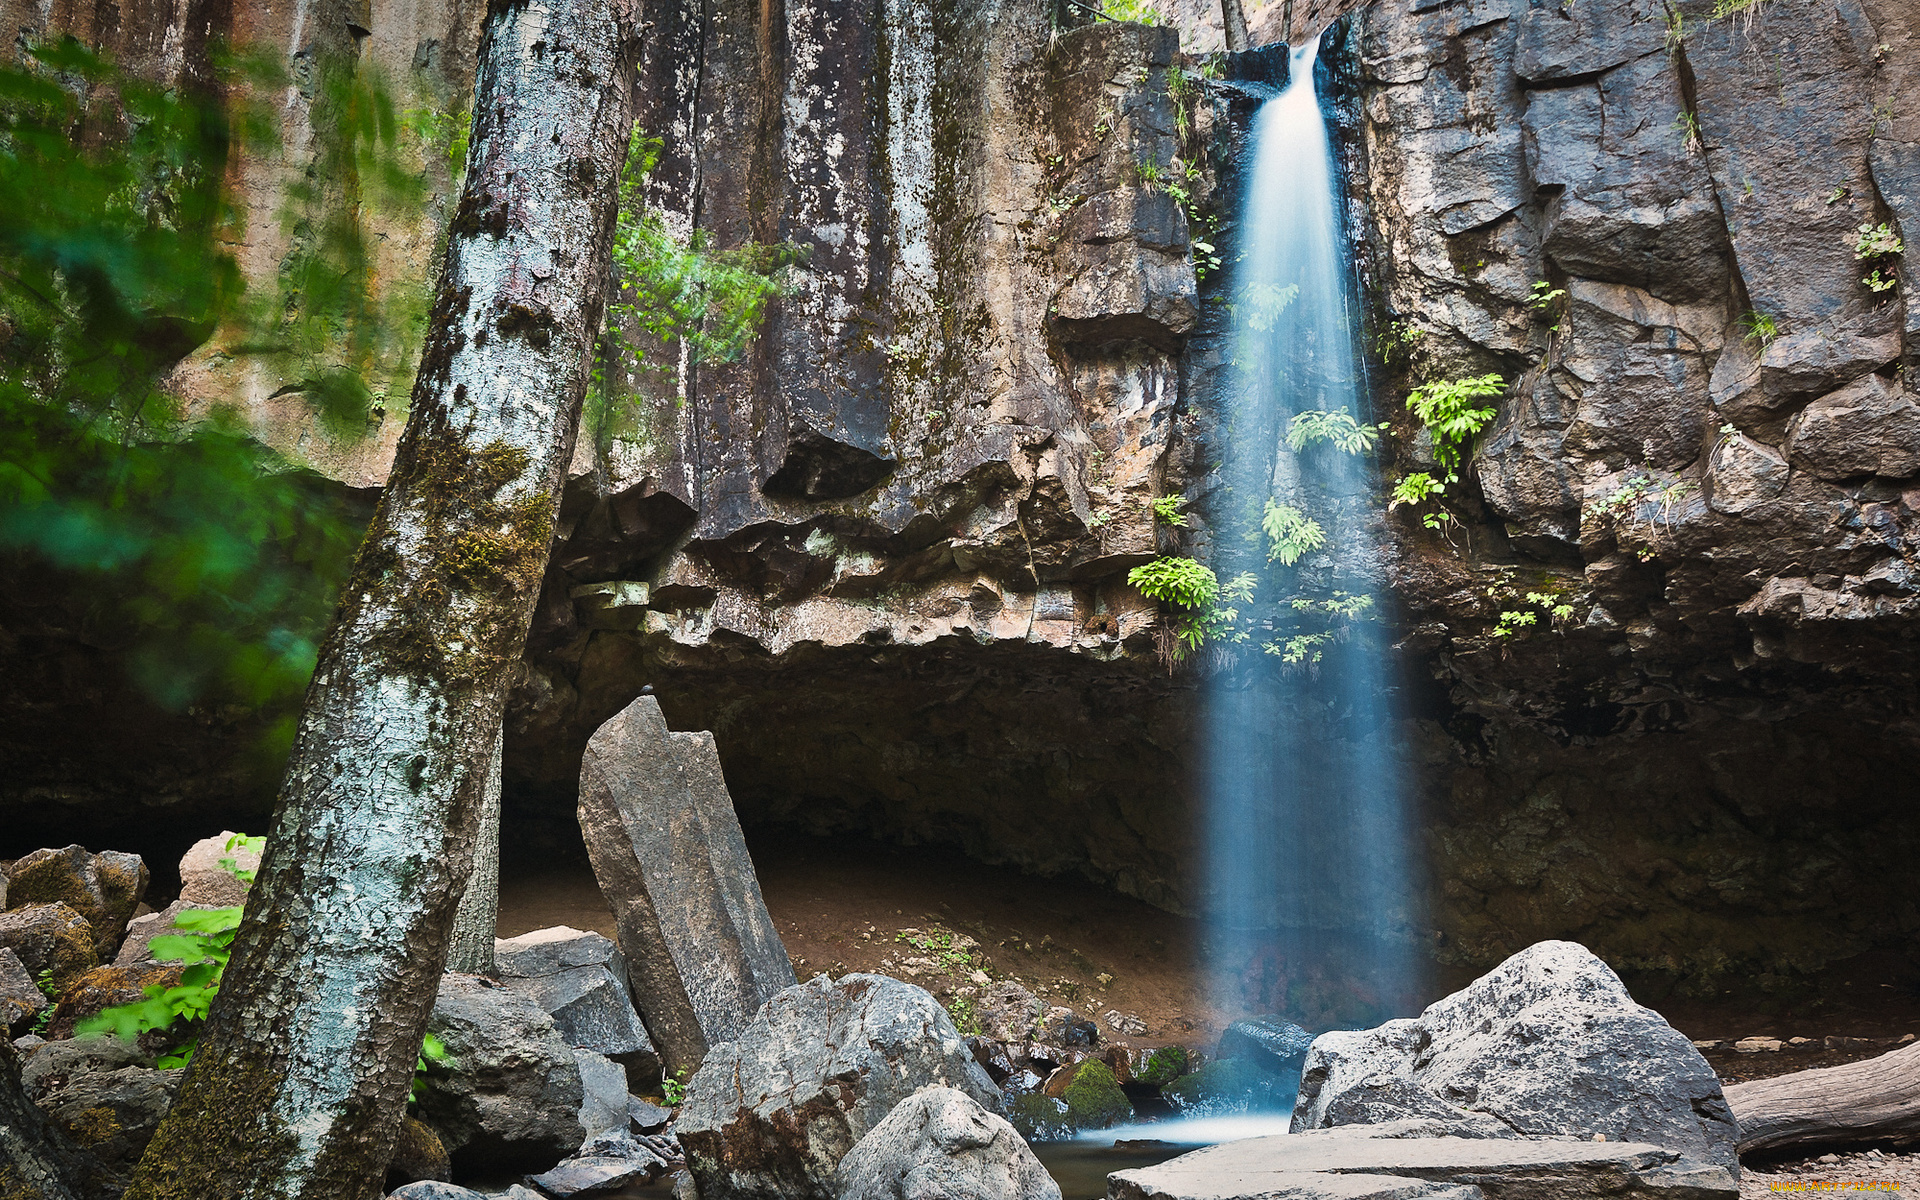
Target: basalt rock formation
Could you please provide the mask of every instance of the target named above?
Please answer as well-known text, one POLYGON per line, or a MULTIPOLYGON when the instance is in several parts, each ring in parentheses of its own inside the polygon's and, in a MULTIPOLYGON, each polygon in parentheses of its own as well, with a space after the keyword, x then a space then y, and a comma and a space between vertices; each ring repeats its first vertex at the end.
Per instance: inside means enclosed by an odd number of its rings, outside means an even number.
MULTIPOLYGON (((1361 634, 1396 644, 1410 716, 1395 729, 1327 731, 1375 741, 1417 778, 1429 873, 1407 927, 1446 960, 1485 966, 1543 937, 1577 938, 1626 970, 1774 984, 1840 956, 1911 939, 1920 909, 1896 884, 1911 854, 1916 513, 1920 410, 1906 372, 1920 355, 1920 306, 1905 258, 1856 259, 1859 225, 1920 234, 1920 20, 1897 0, 1762 0, 1718 19, 1705 1, 1303 3, 1296 23, 1353 15, 1323 46, 1344 145, 1354 259, 1362 274, 1385 475, 1424 468, 1433 452, 1400 403, 1416 382, 1497 372, 1512 383, 1439 532, 1380 500, 1384 553, 1366 561, 1338 546, 1302 562, 1311 587, 1390 586, 1396 609, 1361 634), (1501 631, 1533 591, 1572 611, 1501 631)), ((1076 20, 1045 0, 655 3, 641 120, 662 145, 648 200, 676 235, 796 246, 789 289, 740 361, 700 363, 628 329, 647 366, 609 375, 617 404, 580 437, 542 603, 507 722, 504 772, 509 820, 569 820, 586 737, 651 682, 672 728, 712 730, 742 818, 943 844, 1043 872, 1076 872, 1177 910, 1204 904, 1193 720, 1201 675, 1234 669, 1229 653, 1168 670, 1163 614, 1124 582, 1127 569, 1173 547, 1200 556, 1235 529, 1211 468, 1234 429, 1220 394, 1222 281, 1194 240, 1230 248, 1239 134, 1274 56, 1238 56, 1211 80, 1170 30, 1076 20), (1147 502, 1178 493, 1191 499, 1186 527, 1157 526, 1147 502)), ((35 750, 0 807, 64 800, 72 813, 205 815, 209 832, 265 799, 216 752, 217 713, 169 752, 162 788, 35 750)), ((461 6, 319 5, 231 35, 292 48, 333 37, 451 110, 470 83, 473 17, 461 6)), ((222 377, 223 364, 188 360, 182 393, 242 400, 262 437, 355 488, 379 483, 397 419, 337 446, 281 381, 222 377)), ((166 75, 188 70, 202 48, 133 19, 76 31, 166 75)), ((254 223, 267 228, 282 167, 247 166, 254 223)), ((389 251, 424 279, 439 210, 389 251)), ((245 266, 265 278, 282 251, 263 233, 245 266)), ((50 650, 33 677, 50 687, 76 673, 50 650)), ((49 617, 34 647, 85 644, 49 617)))

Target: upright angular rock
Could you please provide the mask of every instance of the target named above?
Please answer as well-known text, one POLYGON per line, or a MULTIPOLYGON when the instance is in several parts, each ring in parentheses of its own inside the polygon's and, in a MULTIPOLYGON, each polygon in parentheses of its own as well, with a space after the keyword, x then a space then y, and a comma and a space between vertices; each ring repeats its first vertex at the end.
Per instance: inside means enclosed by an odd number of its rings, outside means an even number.
POLYGON ((91 927, 96 954, 101 961, 111 961, 145 892, 149 876, 143 860, 136 854, 110 851, 93 854, 78 844, 59 849, 41 849, 15 861, 7 871, 7 893, 9 906, 65 903, 85 918, 91 927))
POLYGON ((1430 1115, 1456 1107, 1493 1116, 1518 1133, 1652 1143, 1704 1164, 1735 1169, 1737 1130, 1715 1073, 1689 1041, 1656 1013, 1635 1003, 1613 971, 1582 945, 1547 940, 1515 955, 1468 987, 1429 1006, 1418 1018, 1392 1021, 1371 1031, 1326 1033, 1312 1042, 1292 1122, 1294 1132, 1333 1126, 1341 1120, 1378 1120, 1430 1115), (1391 1103, 1396 1088, 1420 1103, 1391 1103))
POLYGON ((822 976, 774 996, 736 1041, 717 1046, 693 1081, 675 1127, 702 1200, 832 1200, 836 1195, 834 1176, 841 1159, 903 1100, 925 1086, 954 1087, 987 1107, 998 1108, 1002 1095, 975 1060, 945 1012, 925 989, 882 976, 855 973, 835 981, 822 976))
POLYGON ((250 872, 259 869, 260 854, 236 844, 229 848, 241 835, 230 831, 223 832, 195 843, 182 858, 179 867, 182 883, 180 901, 187 906, 219 908, 244 904, 248 886, 221 863, 231 861, 236 869, 250 872))
POLYGON ((39 989, 17 955, 10 949, 0 947, 0 1029, 8 1039, 16 1032, 24 1032, 25 1028, 50 1002, 39 989))
POLYGON ((31 976, 37 979, 44 972, 51 972, 52 985, 62 990, 98 964, 92 927, 86 918, 66 903, 28 905, 0 915, 0 948, 11 949, 31 976))
POLYGON ((771 996, 797 982, 791 964, 767 912, 722 773, 711 733, 671 733, 654 697, 642 695, 590 738, 582 764, 579 817, 596 876, 615 916, 635 1000, 668 1070, 696 1069, 712 1046, 733 1039, 771 996))
POLYGON ((837 1178, 838 1200, 902 1200, 909 1197, 966 1197, 970 1200, 1060 1200, 1061 1190, 1008 1121, 983 1109, 972 1097, 952 1088, 929 1088, 904 1100, 841 1161, 837 1178))

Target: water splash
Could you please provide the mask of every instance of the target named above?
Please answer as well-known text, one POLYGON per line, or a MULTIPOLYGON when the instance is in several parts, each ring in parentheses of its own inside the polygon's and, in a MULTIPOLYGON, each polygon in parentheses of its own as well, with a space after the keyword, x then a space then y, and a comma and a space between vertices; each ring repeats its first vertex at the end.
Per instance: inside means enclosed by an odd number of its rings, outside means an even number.
POLYGON ((1379 433, 1370 418, 1339 172, 1316 84, 1318 41, 1291 51, 1288 84, 1255 113, 1249 135, 1236 260, 1230 281, 1232 366, 1221 431, 1223 499, 1215 500, 1215 566, 1223 580, 1245 572, 1258 580, 1247 636, 1210 676, 1204 699, 1210 903, 1213 940, 1208 961, 1215 1002, 1227 1014, 1276 1012, 1310 1028, 1359 1027, 1417 1005, 1419 986, 1411 946, 1418 889, 1396 725, 1396 687, 1377 631, 1387 602, 1378 567, 1381 501, 1368 446, 1379 433))

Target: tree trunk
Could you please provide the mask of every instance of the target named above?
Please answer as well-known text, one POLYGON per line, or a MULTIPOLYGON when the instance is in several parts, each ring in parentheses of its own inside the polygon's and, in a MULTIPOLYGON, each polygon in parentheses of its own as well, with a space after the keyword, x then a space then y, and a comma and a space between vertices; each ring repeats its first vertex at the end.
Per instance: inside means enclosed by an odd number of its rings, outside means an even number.
POLYGON ((493 948, 497 930, 501 803, 501 759, 503 734, 496 732, 477 828, 469 878, 456 913, 446 970, 471 974, 492 975, 496 969, 493 948))
POLYGON ((1727 1086, 1724 1093, 1739 1125, 1741 1153, 1790 1147, 1872 1142, 1920 1143, 1920 1042, 1902 1049, 1868 1060, 1727 1086))
POLYGON ((0 1197, 30 1200, 82 1200, 105 1182, 100 1165, 49 1124, 22 1087, 19 1055, 0 1027, 0 1197))
POLYGON ((544 570, 603 305, 619 178, 628 143, 640 24, 636 0, 495 0, 489 7, 477 74, 471 149, 404 433, 387 486, 318 660, 260 867, 219 996, 173 1107, 136 1172, 127 1200, 360 1200, 379 1195, 465 885, 509 672, 521 652, 544 570))
POLYGON ((1229 52, 1241 52, 1249 49, 1250 37, 1242 0, 1222 0, 1226 47, 1229 52))

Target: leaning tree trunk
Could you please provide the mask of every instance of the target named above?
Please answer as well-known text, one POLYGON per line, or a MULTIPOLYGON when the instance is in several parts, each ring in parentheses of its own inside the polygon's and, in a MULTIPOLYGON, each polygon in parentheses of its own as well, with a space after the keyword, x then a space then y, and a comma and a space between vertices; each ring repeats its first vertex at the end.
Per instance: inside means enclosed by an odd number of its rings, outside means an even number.
POLYGON ((1225 39, 1227 51, 1240 52, 1249 49, 1250 37, 1242 0, 1222 0, 1225 39))
POLYGON ((502 732, 496 731, 474 842, 471 872, 456 912, 446 966, 447 971, 491 975, 495 972, 494 944, 498 911, 501 802, 502 732))
POLYGON ((1740 1129, 1739 1152, 1776 1151, 1792 1147, 1889 1142, 1910 1144, 1920 1142, 1920 1042, 1873 1059, 1731 1085, 1724 1092, 1740 1129))
POLYGON ((476 83, 471 149, 405 429, 385 492, 317 662, 263 859, 220 993, 176 1102, 138 1168, 127 1200, 359 1200, 376 1195, 401 1122, 415 1059, 439 984, 456 906, 464 890, 509 670, 521 652, 545 565, 603 303, 619 181, 631 127, 639 0, 494 0, 489 8, 476 83))
POLYGON ((48 1123, 22 1087, 20 1063, 17 1052, 0 1027, 0 1198, 32 1200, 82 1200, 101 1184, 101 1167, 48 1123))

